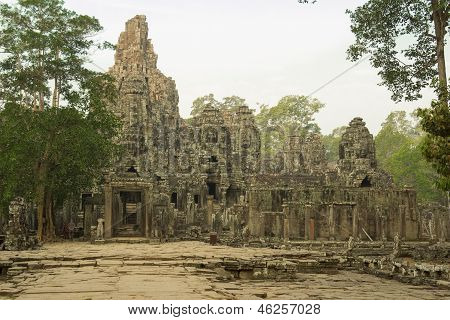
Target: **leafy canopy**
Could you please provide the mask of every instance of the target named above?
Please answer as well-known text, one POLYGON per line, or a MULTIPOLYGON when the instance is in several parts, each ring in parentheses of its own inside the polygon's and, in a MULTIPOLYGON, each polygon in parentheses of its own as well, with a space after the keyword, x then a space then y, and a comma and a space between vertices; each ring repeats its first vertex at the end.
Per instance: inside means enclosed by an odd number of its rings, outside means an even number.
POLYGON ((88 61, 89 51, 93 48, 102 48, 111 46, 107 43, 97 43, 94 36, 103 29, 96 18, 78 14, 65 8, 63 0, 18 0, 16 5, 0 4, 0 51, 5 53, 0 63, 0 99, 4 102, 13 102, 24 105, 37 106, 42 110, 50 105, 58 106, 60 97, 69 104, 80 104, 79 87, 85 85, 86 80, 93 75, 85 66, 88 61))
POLYGON ((342 138, 342 135, 345 131, 347 127, 346 126, 342 126, 334 129, 333 130, 331 134, 322 136, 322 141, 324 145, 325 149, 326 160, 329 162, 334 162, 335 164, 339 157, 339 144, 342 138))
POLYGON ((276 105, 272 107, 262 106, 260 112, 256 116, 257 123, 262 131, 263 147, 265 152, 270 154, 275 152, 281 148, 287 140, 289 136, 294 135, 305 136, 309 133, 319 133, 320 129, 315 121, 314 116, 324 105, 319 100, 304 96, 298 95, 291 95, 282 98, 276 105))
POLYGON ((38 195, 36 191, 38 186, 44 186, 46 192, 50 193, 56 201, 60 203, 67 198, 76 197, 83 190, 93 187, 96 182, 100 181, 105 168, 109 165, 113 155, 118 151, 118 147, 110 141, 116 136, 119 125, 116 118, 101 108, 95 108, 88 113, 84 113, 72 107, 62 108, 50 108, 40 112, 35 112, 30 109, 14 104, 7 104, 0 114, 0 190, 0 196, 4 206, 16 195, 21 195, 31 201, 35 200, 38 195), (46 163, 47 173, 43 180, 38 174, 37 163, 46 163))
POLYGON ((380 131, 375 138, 377 160, 380 167, 390 173, 393 177, 395 183, 401 187, 406 186, 414 187, 417 192, 417 197, 420 202, 444 202, 445 197, 441 191, 436 188, 431 177, 437 179, 437 174, 426 160, 421 149, 426 135, 419 129, 418 120, 415 114, 409 116, 403 111, 396 111, 389 114, 382 126, 380 131))
POLYGON ((245 99, 235 95, 223 98, 222 101, 218 101, 213 94, 209 94, 204 96, 199 97, 194 100, 192 105, 191 116, 196 116, 200 114, 206 107, 210 107, 215 108, 222 110, 227 110, 234 111, 241 106, 247 105, 245 99))
POLYGON ((348 50, 349 60, 356 61, 366 55, 370 55, 370 60, 373 66, 378 69, 382 82, 392 93, 392 100, 397 101, 406 100, 410 101, 421 98, 421 89, 434 86, 438 72, 436 62, 436 47, 433 22, 430 18, 430 0, 372 0, 359 7, 354 12, 348 11, 351 19, 351 30, 356 38, 355 43, 350 46, 348 50))

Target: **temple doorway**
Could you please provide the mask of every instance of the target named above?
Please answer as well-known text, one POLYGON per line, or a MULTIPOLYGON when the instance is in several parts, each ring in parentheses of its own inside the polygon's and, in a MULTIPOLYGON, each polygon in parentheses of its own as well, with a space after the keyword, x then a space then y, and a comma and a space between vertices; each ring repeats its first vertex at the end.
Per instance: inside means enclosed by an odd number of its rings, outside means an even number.
POLYGON ((141 227, 142 215, 142 191, 119 191, 116 200, 115 225, 114 231, 115 236, 123 237, 134 236, 141 236, 143 231, 141 227))

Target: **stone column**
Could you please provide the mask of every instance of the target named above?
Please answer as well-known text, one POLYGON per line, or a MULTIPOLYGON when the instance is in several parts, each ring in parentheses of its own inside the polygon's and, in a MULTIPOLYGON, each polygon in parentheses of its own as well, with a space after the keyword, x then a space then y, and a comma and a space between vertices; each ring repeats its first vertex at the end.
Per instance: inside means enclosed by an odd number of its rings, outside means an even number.
POLYGON ((385 228, 386 228, 386 222, 385 224, 386 217, 383 215, 382 214, 380 218, 381 232, 381 239, 382 241, 386 241, 387 240, 385 228))
POLYGON ((105 213, 105 228, 104 233, 105 239, 111 238, 112 236, 112 229, 113 225, 112 216, 112 199, 113 201, 112 194, 112 188, 110 185, 106 185, 104 190, 105 198, 105 203, 104 207, 105 213))
POLYGON ((449 216, 448 212, 441 212, 439 215, 439 233, 438 238, 439 242, 443 243, 447 241, 448 237, 447 231, 448 227, 449 216))
POLYGON ((406 206, 404 205, 399 205, 399 221, 398 230, 400 237, 401 240, 405 240, 406 234, 406 215, 406 206))
POLYGON ((284 241, 289 241, 289 206, 285 204, 283 204, 283 237, 284 241))
POLYGON ((305 240, 309 240, 310 236, 309 237, 310 223, 310 205, 304 205, 305 219, 305 228, 304 226, 305 232, 305 240))
POLYGON ((152 222, 151 209, 151 193, 149 189, 148 189, 144 191, 144 198, 143 209, 145 213, 145 237, 150 239, 151 235, 151 226, 152 222))
POLYGON ((88 240, 90 236, 90 231, 92 224, 92 213, 93 205, 91 204, 85 204, 84 209, 84 235, 88 240))
POLYGON ((315 238, 315 221, 314 217, 312 213, 312 206, 308 204, 306 205, 305 206, 305 240, 314 240, 315 238))
POLYGON ((381 217, 380 210, 378 206, 376 206, 375 211, 376 212, 375 217, 375 236, 374 240, 380 240, 381 238, 381 217))
POLYGON ((212 195, 208 195, 207 198, 207 225, 209 230, 211 231, 213 227, 212 224, 213 224, 214 206, 213 201, 213 197, 212 195))
POLYGON ((352 223, 353 221, 352 228, 352 232, 353 236, 355 239, 359 239, 360 238, 359 235, 360 231, 359 230, 359 215, 358 210, 356 205, 353 205, 352 208, 352 223))
POLYGON ((335 240, 335 225, 334 208, 334 204, 332 204, 328 206, 329 215, 328 219, 329 217, 328 223, 329 221, 329 240, 335 240))

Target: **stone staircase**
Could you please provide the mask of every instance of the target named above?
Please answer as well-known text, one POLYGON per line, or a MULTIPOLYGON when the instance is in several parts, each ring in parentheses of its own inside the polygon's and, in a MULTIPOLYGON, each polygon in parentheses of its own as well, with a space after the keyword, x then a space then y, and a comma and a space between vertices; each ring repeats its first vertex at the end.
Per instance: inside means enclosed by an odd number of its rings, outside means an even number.
POLYGON ((142 237, 142 233, 140 231, 138 227, 140 227, 137 225, 133 225, 129 224, 131 225, 123 225, 119 227, 115 228, 114 232, 114 236, 117 237, 142 237))

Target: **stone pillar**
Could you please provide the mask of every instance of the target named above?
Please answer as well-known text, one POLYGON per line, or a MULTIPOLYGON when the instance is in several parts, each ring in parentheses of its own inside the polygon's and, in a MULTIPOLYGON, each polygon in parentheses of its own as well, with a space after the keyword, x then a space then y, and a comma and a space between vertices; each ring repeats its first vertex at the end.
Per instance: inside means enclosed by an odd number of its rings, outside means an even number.
POLYGON ((314 217, 310 217, 309 230, 309 240, 315 240, 315 219, 314 217))
POLYGON ((305 240, 314 240, 315 238, 315 220, 313 215, 312 214, 312 206, 310 205, 305 205, 305 240))
POLYGON ((335 225, 334 208, 334 204, 332 204, 328 206, 329 215, 328 219, 329 217, 328 223, 329 221, 329 240, 335 240, 335 225))
POLYGON ((360 239, 359 232, 360 234, 359 225, 359 213, 356 205, 353 205, 352 208, 352 223, 353 221, 352 228, 352 233, 354 238, 359 239, 360 239))
POLYGON ((406 232, 406 206, 404 205, 399 205, 399 213, 398 217, 399 221, 398 228, 398 232, 401 240, 405 240, 406 232))
POLYGON ((381 239, 382 241, 386 241, 387 240, 386 233, 386 229, 385 231, 386 225, 386 217, 383 215, 381 215, 380 218, 381 234, 381 239))
POLYGON ((213 220, 214 210, 213 197, 212 195, 208 195, 207 198, 207 226, 209 230, 212 230, 213 226, 213 220))
POLYGON ((310 236, 309 234, 310 226, 310 205, 306 205, 304 206, 305 216, 305 228, 304 226, 305 232, 305 240, 309 240, 310 236))
POLYGON ((446 212, 440 212, 439 217, 439 231, 438 238, 439 242, 443 243, 447 241, 448 237, 447 231, 448 227, 449 215, 448 211, 446 212))
POLYGON ((106 185, 104 190, 105 196, 105 207, 104 205, 105 211, 105 218, 104 216, 105 222, 105 228, 104 233, 105 239, 108 239, 112 237, 112 229, 113 225, 112 216, 112 199, 113 201, 112 192, 112 188, 110 185, 106 185))
POLYGON ((145 237, 150 239, 151 235, 152 216, 151 214, 151 193, 149 189, 148 189, 144 191, 144 200, 143 209, 145 213, 145 237))
POLYGON ((85 204, 84 209, 84 235, 86 239, 89 239, 90 237, 91 236, 90 231, 92 224, 92 213, 93 205, 91 204, 85 204))
POLYGON ((289 241, 289 206, 285 204, 283 204, 283 237, 284 241, 289 241))

